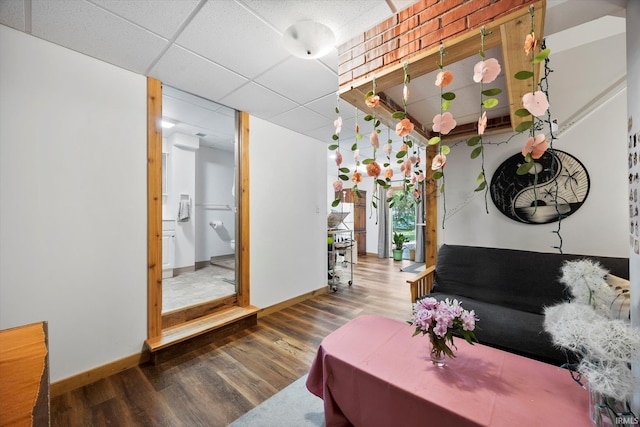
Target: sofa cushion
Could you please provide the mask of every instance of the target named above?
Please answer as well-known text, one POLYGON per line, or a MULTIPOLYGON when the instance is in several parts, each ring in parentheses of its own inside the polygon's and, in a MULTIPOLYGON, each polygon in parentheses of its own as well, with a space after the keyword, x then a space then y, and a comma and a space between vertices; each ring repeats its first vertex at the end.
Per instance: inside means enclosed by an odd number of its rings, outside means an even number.
POLYGON ((543 314, 543 307, 561 302, 568 298, 565 288, 558 280, 563 261, 587 258, 596 260, 602 263, 603 267, 617 275, 628 275, 628 259, 619 258, 597 257, 506 249, 449 245, 442 245, 438 251, 436 266, 434 291, 455 295, 460 299, 468 298, 533 313, 543 314))
POLYGON ((476 324, 477 328, 474 332, 478 341, 482 344, 558 366, 568 362, 567 356, 564 351, 555 347, 552 343, 550 335, 543 328, 544 316, 519 310, 449 294, 435 292, 430 295, 438 300, 451 299, 457 299, 465 310, 474 310, 478 320, 476 324))

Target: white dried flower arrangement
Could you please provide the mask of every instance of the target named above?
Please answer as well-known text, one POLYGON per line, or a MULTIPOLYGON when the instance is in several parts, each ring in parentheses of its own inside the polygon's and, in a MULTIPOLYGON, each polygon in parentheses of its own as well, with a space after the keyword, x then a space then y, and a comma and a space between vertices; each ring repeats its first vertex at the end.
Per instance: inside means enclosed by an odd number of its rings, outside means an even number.
POLYGON ((629 364, 636 359, 640 353, 640 334, 626 322, 616 319, 611 307, 614 300, 618 297, 606 282, 607 271, 597 263, 589 260, 565 262, 562 268, 561 282, 566 285, 573 298, 572 301, 545 308, 544 328, 551 336, 554 344, 575 353, 581 360, 576 370, 587 380, 591 390, 622 402, 629 400, 632 396, 635 385, 635 381, 629 364))

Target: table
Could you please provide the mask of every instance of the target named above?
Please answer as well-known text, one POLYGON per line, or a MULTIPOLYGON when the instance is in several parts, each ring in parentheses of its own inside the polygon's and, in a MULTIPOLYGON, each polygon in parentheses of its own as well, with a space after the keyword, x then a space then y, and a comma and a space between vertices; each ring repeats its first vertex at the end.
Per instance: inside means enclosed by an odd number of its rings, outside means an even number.
POLYGON ((403 322, 378 316, 361 316, 349 322, 326 337, 322 342, 310 370, 306 384, 308 390, 324 400, 326 426, 362 426, 366 427, 413 426, 541 426, 590 426, 587 391, 574 382, 567 370, 479 344, 470 345, 461 339, 455 341, 457 348, 455 360, 447 358, 447 365, 439 369, 429 361, 427 336, 411 337, 415 328, 403 322))

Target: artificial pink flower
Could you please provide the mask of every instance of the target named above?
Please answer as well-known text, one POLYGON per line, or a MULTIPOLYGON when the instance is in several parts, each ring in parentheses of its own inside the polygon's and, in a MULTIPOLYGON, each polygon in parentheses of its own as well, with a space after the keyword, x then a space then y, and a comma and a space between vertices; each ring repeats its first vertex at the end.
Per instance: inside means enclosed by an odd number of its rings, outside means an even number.
POLYGON ((374 161, 373 163, 368 164, 366 168, 368 176, 376 178, 380 175, 381 171, 381 168, 378 163, 374 161))
POLYGON ((417 181, 420 182, 424 181, 425 177, 424 173, 420 172, 417 176, 417 181))
POLYGON ((392 152, 392 144, 387 143, 387 144, 384 145, 383 148, 384 153, 388 156, 390 156, 392 152))
POLYGON ((336 164, 338 167, 342 164, 343 158, 341 152, 337 151, 336 150, 335 159, 336 164))
POLYGON ((379 142, 378 133, 375 131, 371 133, 370 139, 371 145, 377 149, 378 147, 379 149, 379 142))
POLYGON ((409 135, 414 129, 414 126, 408 118, 403 118, 396 126, 396 134, 402 137, 409 135))
POLYGON ((450 84, 453 80, 454 76, 453 75, 450 71, 446 70, 445 71, 441 71, 437 74, 436 78, 435 85, 440 87, 443 88, 450 84))
POLYGON ((433 159, 431 168, 433 169, 431 170, 437 170, 443 168, 446 164, 446 156, 443 154, 437 154, 433 159))
POLYGON ((450 112, 444 112, 446 113, 436 115, 433 120, 433 126, 432 128, 434 132, 439 132, 444 135, 448 134, 457 124, 450 112))
POLYGON ((478 133, 479 135, 483 135, 486 129, 487 124, 487 120, 486 111, 483 111, 483 113, 481 117, 479 118, 478 123, 478 133))
POLYGON ((386 193, 386 197, 389 198, 393 197, 395 189, 394 191, 394 189, 390 187, 391 188, 388 188, 386 193))
POLYGON ((334 191, 337 192, 338 192, 342 191, 343 187, 342 181, 338 180, 336 180, 333 184, 334 191))
POLYGON ((526 142, 526 143, 522 150, 522 154, 526 157, 526 155, 530 153, 532 159, 539 159, 549 147, 544 134, 538 134, 534 137, 529 137, 526 142))
POLYGON ((359 162, 360 158, 360 156, 359 149, 355 149, 353 153, 353 157, 355 162, 359 162))
POLYGON ((403 98, 405 101, 405 103, 408 99, 409 95, 409 90, 407 85, 405 84, 403 87, 403 98))
POLYGON ((536 39, 535 38, 535 34, 532 32, 526 36, 524 44, 524 50, 526 55, 530 55, 529 54, 535 47, 537 43, 536 39))
POLYGON ((365 101, 365 104, 370 108, 374 108, 378 106, 379 105, 380 97, 377 95, 372 95, 368 97, 367 97, 365 101))
POLYGON ((411 175, 412 171, 410 159, 405 159, 400 168, 400 171, 403 172, 406 177, 412 176, 411 175))
POLYGON ((342 125, 342 119, 343 118, 339 117, 334 121, 335 131, 335 132, 337 136, 341 131, 342 125))
POLYGON ((358 182, 359 184, 362 180, 362 174, 358 172, 354 172, 351 178, 351 181, 357 184, 358 182))
POLYGON ((408 148, 407 144, 405 144, 403 143, 400 147, 400 151, 404 151, 405 153, 408 149, 408 148))
POLYGON ((413 198, 417 200, 418 199, 419 199, 422 193, 422 190, 420 189, 415 189, 415 191, 413 193, 413 198))
POLYGON ((410 158, 409 159, 412 164, 416 164, 419 160, 418 156, 412 155, 408 157, 410 158))
POLYGON ((393 175, 393 170, 391 168, 387 168, 385 171, 384 175, 385 179, 390 179, 393 175))
POLYGON ((501 67, 498 61, 494 58, 490 58, 483 61, 479 61, 474 67, 474 71, 473 80, 477 83, 490 83, 494 81, 501 72, 501 67))
POLYGON ((533 116, 537 117, 542 116, 546 112, 549 107, 549 103, 546 96, 544 92, 540 91, 537 91, 532 93, 526 93, 522 99, 523 105, 533 116))

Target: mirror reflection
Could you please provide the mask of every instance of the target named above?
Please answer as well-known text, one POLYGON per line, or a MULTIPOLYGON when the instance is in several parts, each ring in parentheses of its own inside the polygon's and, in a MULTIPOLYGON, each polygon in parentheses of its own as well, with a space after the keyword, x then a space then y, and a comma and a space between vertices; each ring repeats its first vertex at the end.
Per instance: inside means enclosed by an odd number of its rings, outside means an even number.
POLYGON ((237 202, 235 190, 237 149, 236 144, 235 111, 210 101, 164 85, 162 98, 163 132, 163 181, 166 185, 162 203, 163 232, 162 247, 163 258, 162 309, 163 315, 236 295, 236 254, 235 247, 237 202))

